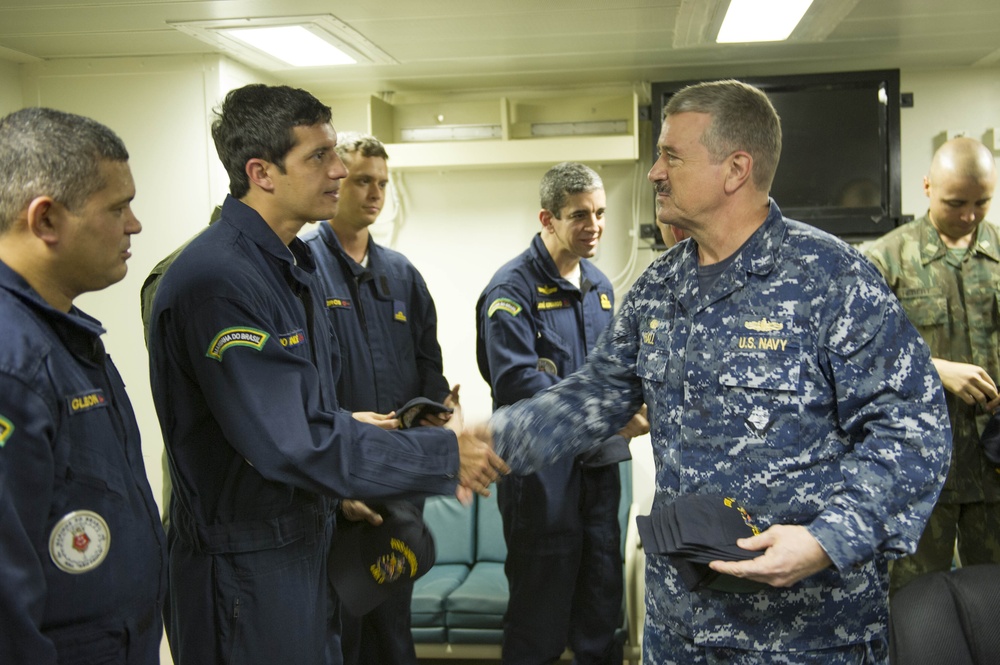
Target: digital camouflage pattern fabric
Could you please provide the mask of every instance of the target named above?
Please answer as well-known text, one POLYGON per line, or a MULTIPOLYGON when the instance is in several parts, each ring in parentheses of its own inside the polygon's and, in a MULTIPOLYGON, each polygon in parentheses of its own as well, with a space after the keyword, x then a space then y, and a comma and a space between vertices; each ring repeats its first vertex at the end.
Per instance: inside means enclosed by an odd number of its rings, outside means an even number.
POLYGON ((643 401, 648 405, 656 473, 655 507, 685 493, 723 493, 738 500, 755 518, 762 530, 773 524, 804 524, 833 560, 833 566, 786 589, 773 588, 755 593, 688 592, 665 556, 648 556, 646 654, 658 652, 669 628, 703 645, 770 651, 815 650, 880 639, 887 630, 887 560, 913 551, 946 476, 950 449, 944 397, 927 348, 876 271, 862 255, 830 235, 783 217, 773 202, 767 219, 708 293, 698 292, 697 249, 691 240, 670 248, 637 280, 583 368, 540 395, 497 412, 491 422, 497 451, 517 473, 536 468, 564 455, 572 455, 621 428, 643 401))

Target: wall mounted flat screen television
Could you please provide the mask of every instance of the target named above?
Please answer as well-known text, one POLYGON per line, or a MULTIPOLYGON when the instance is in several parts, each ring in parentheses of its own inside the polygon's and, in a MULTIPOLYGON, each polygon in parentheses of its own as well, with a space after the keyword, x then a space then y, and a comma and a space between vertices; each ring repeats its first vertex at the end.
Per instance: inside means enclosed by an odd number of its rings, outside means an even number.
MULTIPOLYGON (((739 77, 742 81, 757 86, 767 94, 781 118, 783 147, 771 194, 785 216, 811 224, 835 235, 850 239, 880 236, 901 223, 900 177, 900 98, 898 69, 804 75, 757 77, 739 77)), ((695 81, 653 83, 651 88, 655 137, 659 137, 663 108, 674 93, 695 81)))

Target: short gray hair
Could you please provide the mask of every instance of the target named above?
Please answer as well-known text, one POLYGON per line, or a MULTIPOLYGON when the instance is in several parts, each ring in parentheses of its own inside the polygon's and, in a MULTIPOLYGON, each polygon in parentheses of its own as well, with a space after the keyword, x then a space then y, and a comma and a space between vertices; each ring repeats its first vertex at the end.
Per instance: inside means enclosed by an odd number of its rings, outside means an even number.
POLYGON ((106 161, 126 162, 130 158, 122 140, 109 128, 89 118, 48 108, 30 107, 11 113, 0 120, 0 164, 4 164, 5 174, 0 180, 0 234, 8 231, 21 211, 34 199, 40 196, 49 196, 71 210, 77 210, 95 193, 108 185, 100 176, 99 162, 106 161))
POLYGON ((700 140, 715 161, 720 161, 735 151, 746 151, 753 159, 753 183, 759 191, 769 192, 780 157, 782 136, 779 117, 767 96, 757 88, 736 80, 723 80, 696 84, 684 88, 672 96, 664 110, 664 118, 685 112, 704 113, 711 115, 711 122, 700 140))
POLYGON ((575 194, 591 192, 605 188, 599 175, 592 169, 582 164, 574 162, 562 162, 549 169, 542 178, 540 185, 540 199, 541 207, 551 213, 558 219, 568 197, 575 194))
POLYGON ((384 144, 372 135, 355 132, 344 132, 338 134, 337 143, 335 150, 342 160, 348 156, 358 153, 363 157, 379 157, 388 160, 388 156, 384 144))

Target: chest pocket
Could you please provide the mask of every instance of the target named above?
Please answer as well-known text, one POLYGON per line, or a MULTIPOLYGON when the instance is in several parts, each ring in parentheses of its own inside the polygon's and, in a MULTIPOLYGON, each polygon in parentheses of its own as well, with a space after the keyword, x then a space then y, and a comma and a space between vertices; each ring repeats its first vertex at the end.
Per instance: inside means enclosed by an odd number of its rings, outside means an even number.
POLYGON ((795 455, 800 447, 800 420, 801 402, 800 387, 801 369, 800 346, 798 339, 785 337, 755 336, 738 339, 738 345, 742 347, 728 352, 722 358, 722 371, 719 376, 723 414, 732 438, 730 444, 732 453, 751 456, 778 457, 795 455))
POLYGON ((660 342, 659 336, 648 330, 641 339, 637 355, 636 372, 638 377, 644 380, 660 383, 665 382, 669 351, 665 344, 660 342))
MULTIPOLYGON (((639 347, 637 352, 636 373, 639 378, 659 384, 666 382, 668 372, 669 360, 673 354, 676 363, 683 364, 680 358, 683 348, 671 349, 671 341, 685 339, 688 335, 687 325, 676 326, 669 311, 658 310, 652 312, 638 324, 639 347)), ((682 380, 677 376, 676 381, 682 380)))
MULTIPOLYGON (((967 324, 975 337, 995 331, 997 327, 997 304, 1000 294, 994 286, 978 286, 967 290, 965 297, 965 307, 967 324)), ((974 338, 973 345, 981 344, 974 338)))
POLYGON ((536 337, 535 348, 540 364, 549 365, 542 362, 545 358, 554 364, 557 375, 562 376, 569 373, 565 371, 572 359, 572 349, 565 339, 560 335, 552 324, 543 320, 539 322, 536 337))
POLYGON ((941 289, 900 289, 898 297, 911 322, 917 327, 941 325, 947 323, 947 301, 941 289))
POLYGON ((942 344, 946 344, 948 313, 947 299, 941 289, 927 288, 899 289, 898 298, 908 318, 927 343, 933 353, 939 353, 942 344))
POLYGON ((97 501, 101 506, 110 500, 121 501, 126 493, 123 472, 127 467, 123 443, 112 421, 118 416, 107 395, 100 391, 94 391, 87 395, 63 398, 64 422, 60 436, 68 450, 65 478, 69 493, 77 501, 97 501), (82 406, 87 399, 101 401, 82 406))

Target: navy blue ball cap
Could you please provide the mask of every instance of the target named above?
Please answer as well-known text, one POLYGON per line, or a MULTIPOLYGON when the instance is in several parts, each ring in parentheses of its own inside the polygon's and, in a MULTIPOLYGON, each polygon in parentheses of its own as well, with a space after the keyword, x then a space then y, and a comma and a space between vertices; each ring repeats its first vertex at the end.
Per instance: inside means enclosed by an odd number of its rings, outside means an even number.
POLYGON ((679 555, 689 560, 705 563, 716 560, 744 560, 758 557, 760 553, 742 549, 736 545, 736 539, 755 536, 759 532, 748 512, 733 499, 715 494, 695 494, 677 497, 673 502, 654 509, 649 516, 637 516, 637 524, 644 548, 648 552, 679 555))
POLYGON ((452 413, 453 409, 444 405, 443 403, 433 401, 425 397, 417 397, 409 401, 400 408, 396 410, 396 417, 400 420, 401 428, 405 429, 413 427, 419 426, 421 420, 428 416, 443 413, 452 413))
POLYGON ((632 458, 628 440, 621 436, 614 435, 595 447, 578 456, 579 464, 585 468, 600 468, 621 462, 632 458))
POLYGON ((400 501, 372 507, 383 516, 383 523, 379 527, 363 521, 345 523, 341 520, 328 559, 328 572, 330 580, 342 603, 353 615, 360 616, 368 613, 391 595, 395 589, 410 585, 432 567, 436 559, 436 551, 433 536, 423 520, 420 509, 408 502, 400 501))
POLYGON ((980 438, 984 453, 988 460, 995 465, 1000 466, 1000 411, 992 415, 985 428, 980 438))
POLYGON ((712 496, 704 500, 685 500, 674 504, 681 553, 686 553, 688 559, 705 563, 714 560, 744 560, 758 557, 761 553, 743 549, 736 545, 736 539, 750 537, 760 533, 747 512, 734 499, 718 496, 712 496))
POLYGON ((649 516, 637 516, 638 533, 647 553, 667 555, 690 591, 705 588, 730 592, 744 592, 755 591, 766 586, 760 583, 719 574, 706 565, 714 560, 731 561, 749 560, 760 556, 762 552, 746 550, 736 545, 736 539, 755 536, 759 532, 750 515, 736 500, 716 494, 695 494, 680 496, 670 503, 656 507, 649 516))

